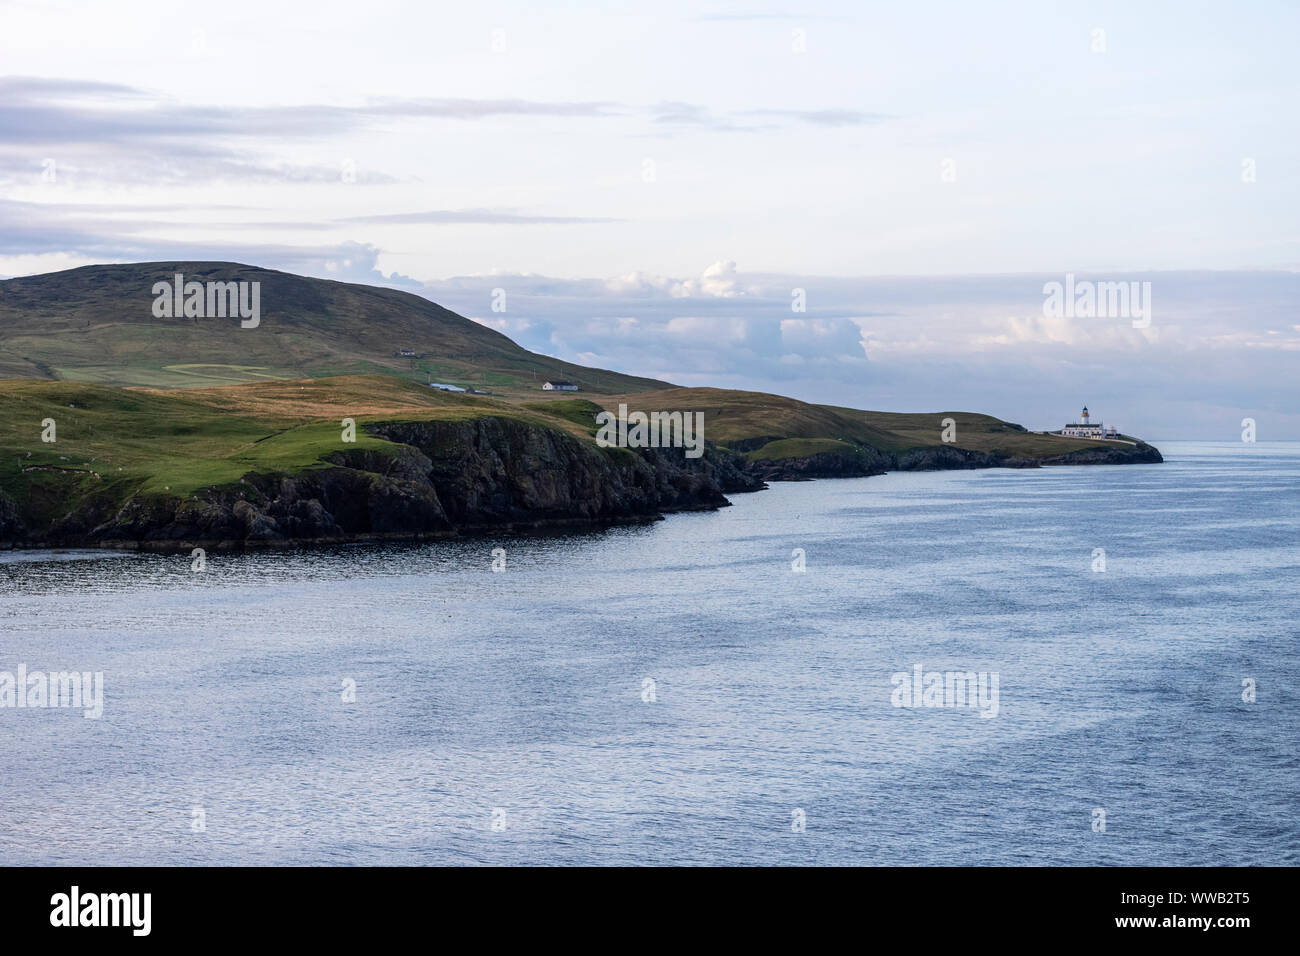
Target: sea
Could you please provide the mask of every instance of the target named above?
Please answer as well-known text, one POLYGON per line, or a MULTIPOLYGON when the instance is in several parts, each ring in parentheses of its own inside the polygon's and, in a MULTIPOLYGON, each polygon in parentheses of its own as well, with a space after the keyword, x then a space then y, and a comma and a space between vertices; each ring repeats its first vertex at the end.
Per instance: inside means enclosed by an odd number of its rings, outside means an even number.
POLYGON ((671 515, 655 523, 583 532, 203 555, 92 551, 0 552, 0 865, 394 864, 1297 865, 1300 852, 1300 443, 1159 443, 1164 464, 934 472, 777 484, 715 512, 671 515), (82 698, 27 696, 19 708, 18 669, 26 675, 85 674, 82 698))

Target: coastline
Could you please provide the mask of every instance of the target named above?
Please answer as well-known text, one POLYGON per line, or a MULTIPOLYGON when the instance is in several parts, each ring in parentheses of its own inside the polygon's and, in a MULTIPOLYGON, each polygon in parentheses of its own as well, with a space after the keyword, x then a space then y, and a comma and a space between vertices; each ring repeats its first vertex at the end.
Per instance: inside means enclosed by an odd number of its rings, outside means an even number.
POLYGON ((950 448, 914 449, 899 455, 858 448, 856 454, 824 453, 776 462, 747 460, 731 450, 710 447, 702 458, 691 460, 662 448, 611 456, 571 436, 524 426, 495 424, 485 447, 482 424, 390 422, 370 426, 373 432, 400 443, 396 456, 341 453, 330 467, 297 475, 247 475, 236 485, 187 500, 177 497, 132 497, 111 513, 92 502, 83 512, 71 512, 49 527, 31 534, 12 500, 0 496, 0 550, 88 549, 172 553, 199 549, 222 552, 323 547, 360 543, 434 541, 653 523, 675 513, 716 510, 732 504, 725 496, 763 491, 771 481, 790 482, 875 476, 895 472, 1108 465, 1163 462, 1159 450, 1142 442, 1133 449, 1097 448, 1035 460, 950 448))

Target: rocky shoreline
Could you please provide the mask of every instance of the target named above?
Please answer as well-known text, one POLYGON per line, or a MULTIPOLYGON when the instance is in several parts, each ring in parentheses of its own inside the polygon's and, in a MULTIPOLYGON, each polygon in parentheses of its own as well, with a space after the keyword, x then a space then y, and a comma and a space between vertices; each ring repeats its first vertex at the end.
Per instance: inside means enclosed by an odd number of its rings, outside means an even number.
POLYGON ((83 497, 78 508, 44 521, 37 520, 0 492, 0 548, 94 547, 170 551, 196 548, 223 550, 391 540, 423 540, 492 533, 652 522, 667 513, 728 507, 727 494, 762 490, 767 482, 876 475, 895 470, 934 470, 1074 464, 1114 464, 1163 461, 1153 446, 1087 449, 1048 459, 1020 459, 947 447, 917 448, 897 455, 863 447, 777 461, 747 461, 740 452, 710 447, 702 457, 688 460, 680 449, 603 449, 560 430, 500 416, 456 421, 395 421, 366 426, 371 433, 394 443, 390 448, 343 450, 330 454, 328 464, 292 475, 248 474, 237 483, 184 496, 136 493, 114 498, 109 489, 83 497))
POLYGON ((896 454, 868 448, 855 448, 848 452, 837 451, 825 452, 801 458, 789 458, 776 461, 759 460, 748 463, 749 471, 767 481, 791 481, 827 478, 875 476, 893 471, 920 471, 1001 468, 1034 468, 1057 465, 1093 465, 1159 463, 1164 459, 1154 446, 1140 442, 1135 446, 1123 448, 1108 446, 1078 450, 1067 454, 1041 458, 1015 457, 1002 454, 972 451, 952 446, 934 446, 912 449, 896 454))
POLYGON ((502 417, 484 417, 459 421, 392 422, 368 426, 370 433, 394 442, 393 451, 341 450, 330 455, 328 465, 291 475, 248 474, 236 484, 188 495, 130 494, 122 505, 107 492, 84 499, 80 507, 46 522, 35 522, 11 499, 0 493, 0 547, 99 547, 149 550, 230 549, 367 541, 436 539, 471 534, 654 521, 669 512, 714 509, 729 505, 725 494, 762 489, 764 483, 747 472, 740 457, 715 449, 698 459, 687 459, 679 449, 602 449, 560 430, 502 417))

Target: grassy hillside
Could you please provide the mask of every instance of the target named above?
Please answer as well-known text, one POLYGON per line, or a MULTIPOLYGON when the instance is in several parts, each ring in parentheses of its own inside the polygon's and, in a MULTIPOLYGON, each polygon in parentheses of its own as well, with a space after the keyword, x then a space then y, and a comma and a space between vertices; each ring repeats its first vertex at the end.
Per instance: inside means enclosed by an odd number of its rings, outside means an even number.
POLYGON ((951 417, 956 423, 954 447, 977 452, 1000 452, 1009 457, 1046 457, 1119 444, 1038 434, 990 416, 969 412, 889 413, 813 404, 772 394, 707 388, 678 388, 599 399, 602 405, 615 410, 621 401, 631 410, 676 410, 704 412, 706 440, 746 453, 751 460, 794 458, 836 449, 836 442, 865 446, 892 453, 942 445, 942 420, 951 417))
POLYGON ((233 263, 209 262, 169 262, 96 266, 0 281, 0 378, 34 378, 162 388, 206 387, 259 381, 351 375, 383 375, 424 383, 431 381, 481 389, 506 397, 538 397, 542 382, 553 377, 573 381, 590 393, 602 394, 664 388, 668 383, 575 365, 525 350, 503 335, 415 295, 401 291, 309 278, 233 263), (153 283, 170 280, 179 271, 190 281, 260 281, 261 324, 244 330, 237 319, 153 317, 153 283), (419 359, 394 357, 403 348, 425 356, 419 359))
MULTIPOLYGON (((324 466, 324 456, 341 448, 340 419, 507 417, 539 422, 589 440, 595 433, 595 414, 624 402, 633 410, 704 412, 706 440, 743 454, 752 464, 881 452, 885 457, 936 448, 1014 459, 1043 458, 1134 446, 1029 433, 1019 426, 972 412, 888 413, 812 404, 764 393, 704 388, 676 388, 666 383, 572 365, 526 351, 505 336, 412 294, 366 286, 307 278, 233 263, 172 262, 88 267, 0 282, 0 489, 22 500, 76 493, 73 485, 109 482, 133 491, 183 493, 235 481, 249 472, 286 472, 324 466), (195 281, 260 281, 262 319, 258 328, 242 329, 237 318, 155 318, 153 283, 170 281, 177 271, 195 281), (549 377, 577 382, 584 390, 579 396, 539 390, 549 377), (449 393, 427 387, 429 380, 492 391, 490 396, 449 393), (57 420, 58 444, 40 442, 40 421, 57 420), (944 417, 956 421, 956 441, 949 446, 941 441, 944 417), (424 358, 396 358, 402 348, 423 354, 424 358)), ((356 447, 381 449, 388 444, 358 431, 356 447)), ((953 467, 963 462, 941 462, 925 452, 925 467, 953 467)))
POLYGON ((396 446, 365 433, 363 423, 399 417, 409 421, 495 416, 533 422, 589 438, 591 431, 574 419, 569 403, 555 403, 561 414, 549 414, 545 402, 535 410, 487 398, 456 395, 381 376, 260 383, 184 391, 149 391, 75 382, 0 381, 0 491, 39 514, 72 510, 81 496, 106 493, 122 501, 138 494, 188 495, 202 489, 228 485, 251 473, 291 474, 329 466, 325 456, 346 448, 396 453, 396 446), (343 443, 341 420, 348 416, 357 422, 356 443, 343 443), (42 442, 43 420, 54 419, 56 442, 42 442))
POLYGON ((851 452, 859 446, 855 444, 837 439, 821 438, 791 438, 772 441, 744 454, 745 458, 751 462, 764 461, 776 461, 794 458, 807 458, 818 454, 851 452))

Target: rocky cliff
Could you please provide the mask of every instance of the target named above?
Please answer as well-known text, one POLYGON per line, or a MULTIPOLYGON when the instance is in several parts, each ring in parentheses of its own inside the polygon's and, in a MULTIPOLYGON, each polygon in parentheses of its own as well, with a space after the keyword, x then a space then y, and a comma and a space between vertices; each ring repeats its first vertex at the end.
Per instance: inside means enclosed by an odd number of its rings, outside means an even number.
POLYGON ((98 546, 155 549, 239 547, 394 538, 420 539, 490 531, 653 520, 666 512, 719 508, 728 504, 725 494, 760 490, 766 481, 874 475, 888 471, 1158 462, 1163 459, 1152 445, 1100 446, 1045 459, 1022 459, 946 446, 919 447, 898 454, 850 445, 801 457, 749 460, 734 451, 711 447, 698 459, 686 458, 681 449, 602 449, 561 429, 504 416, 485 416, 453 420, 388 421, 365 427, 386 445, 330 452, 317 466, 289 474, 246 473, 239 481, 186 496, 141 491, 143 483, 111 482, 68 470, 67 506, 26 507, 0 492, 0 546, 98 546))
POLYGON ((1042 459, 1042 464, 1048 465, 1132 464, 1139 463, 1160 463, 1164 460, 1159 451, 1153 446, 1141 441, 1132 446, 1114 446, 1083 449, 1067 454, 1042 459))
POLYGON ((754 458, 746 463, 750 472, 767 481, 793 481, 820 478, 859 477, 883 474, 896 467, 895 458, 870 447, 853 447, 848 449, 823 451, 808 455, 774 459, 754 458))
POLYGON ((1139 442, 1136 446, 1105 445, 1054 456, 1036 458, 1011 456, 996 452, 975 451, 948 445, 918 447, 897 453, 884 452, 869 448, 860 448, 845 452, 824 452, 809 456, 751 460, 747 464, 750 471, 766 480, 804 480, 813 478, 858 477, 882 474, 891 471, 918 471, 993 468, 1035 468, 1046 465, 1071 465, 1157 463, 1164 461, 1159 451, 1151 445, 1139 442))
POLYGON ((483 417, 457 421, 398 421, 369 426, 371 433, 394 443, 384 448, 332 452, 321 466, 292 474, 247 474, 236 484, 185 497, 128 492, 123 501, 109 493, 84 495, 76 507, 48 522, 34 522, 13 500, 0 495, 0 542, 30 546, 108 546, 168 549, 198 546, 224 548, 294 543, 450 536, 465 532, 653 520, 665 512, 719 508, 729 504, 724 493, 757 490, 765 486, 730 452, 710 448, 700 459, 687 459, 680 449, 601 449, 566 432, 505 417, 483 417))

